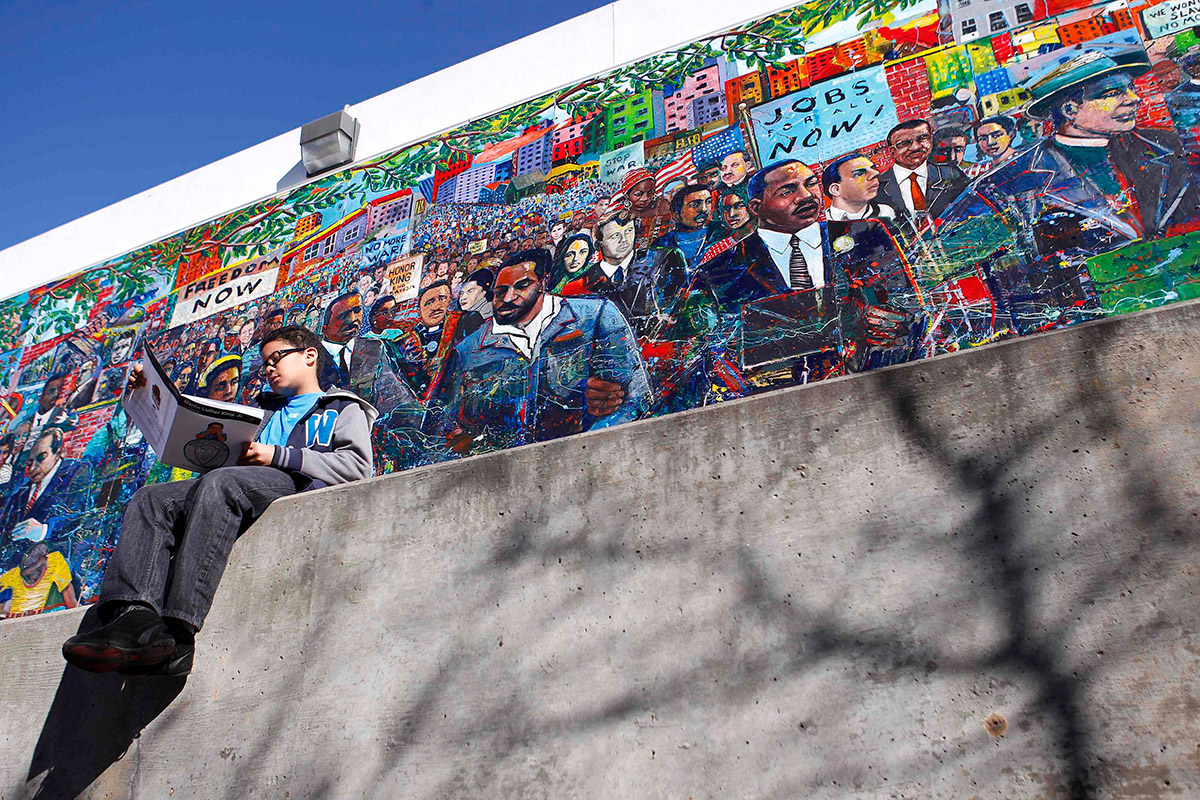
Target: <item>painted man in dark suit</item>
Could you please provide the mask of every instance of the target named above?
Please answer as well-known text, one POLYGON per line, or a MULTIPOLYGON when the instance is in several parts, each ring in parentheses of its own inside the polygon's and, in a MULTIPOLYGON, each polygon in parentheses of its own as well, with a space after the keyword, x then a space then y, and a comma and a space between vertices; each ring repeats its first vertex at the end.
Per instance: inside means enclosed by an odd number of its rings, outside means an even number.
POLYGON ((13 566, 14 561, 30 542, 63 543, 78 527, 80 518, 89 505, 90 485, 90 471, 86 461, 62 458, 63 430, 48 426, 39 434, 30 450, 23 475, 14 481, 5 501, 0 519, 0 532, 4 546, 5 568, 13 566))
POLYGON ((636 235, 636 220, 629 216, 623 207, 618 207, 601 216, 596 222, 593 229, 593 238, 600 250, 601 260, 588 266, 581 274, 564 285, 559 293, 566 297, 597 296, 612 300, 623 313, 629 316, 636 287, 632 279, 634 262, 638 255, 635 249, 636 235))
MULTIPOLYGON (((908 266, 891 226, 877 220, 826 222, 819 219, 823 187, 814 170, 798 161, 785 161, 765 166, 750 182, 750 206, 758 221, 757 231, 705 266, 705 285, 725 312, 791 291, 809 299, 814 322, 837 320, 841 350, 849 369, 860 370, 909 360, 919 355, 921 310, 908 266)), ((753 319, 754 307, 743 307, 743 319, 753 319)), ((793 309, 803 312, 803 304, 795 304, 793 309)), ((753 338, 743 330, 744 342, 753 338)), ((767 327, 761 337, 773 335, 767 327)))
POLYGON ((887 141, 895 161, 893 166, 881 173, 878 200, 892 207, 900 217, 910 220, 914 228, 919 229, 940 218, 945 208, 959 196, 968 183, 966 175, 953 163, 934 163, 931 159, 934 144, 932 128, 928 121, 916 119, 898 123, 888 134, 887 141))
POLYGON ((325 387, 345 387, 349 385, 351 374, 351 364, 356 338, 362 326, 363 304, 361 296, 354 290, 338 295, 325 310, 322 328, 322 344, 328 357, 323 361, 321 385, 325 387))
POLYGON ((446 358, 455 345, 463 338, 459 326, 460 314, 452 309, 452 294, 450 282, 441 279, 422 288, 418 297, 418 322, 399 339, 388 341, 385 347, 392 349, 409 385, 418 397, 426 398, 446 358))
POLYGON ((32 419, 32 428, 36 432, 48 426, 70 430, 76 427, 79 417, 74 411, 64 407, 63 403, 67 399, 69 380, 69 373, 59 373, 48 378, 42 388, 32 419))
POLYGON ((826 226, 820 219, 823 203, 821 179, 814 170, 799 161, 789 160, 766 165, 753 176, 749 183, 749 211, 757 221, 756 232, 742 239, 729 250, 704 264, 702 281, 697 286, 709 290, 722 310, 733 310, 743 303, 795 290, 820 290, 828 285, 827 261, 830 251, 826 226))

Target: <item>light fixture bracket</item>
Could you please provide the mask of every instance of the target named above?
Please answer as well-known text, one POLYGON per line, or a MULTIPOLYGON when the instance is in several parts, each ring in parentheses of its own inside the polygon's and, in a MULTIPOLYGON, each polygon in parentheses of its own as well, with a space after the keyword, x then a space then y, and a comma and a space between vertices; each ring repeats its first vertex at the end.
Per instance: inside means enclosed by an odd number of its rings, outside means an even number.
POLYGON ((325 172, 353 161, 360 130, 360 123, 344 109, 304 125, 301 129, 301 159, 309 177, 325 172))

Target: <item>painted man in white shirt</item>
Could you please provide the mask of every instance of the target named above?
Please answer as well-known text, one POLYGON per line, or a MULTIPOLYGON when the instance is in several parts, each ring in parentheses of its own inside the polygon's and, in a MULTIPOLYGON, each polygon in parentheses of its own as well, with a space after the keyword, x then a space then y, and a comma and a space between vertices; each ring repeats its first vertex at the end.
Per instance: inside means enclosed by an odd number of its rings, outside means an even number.
MULTIPOLYGON (((903 256, 887 222, 875 220, 820 221, 822 183, 810 167, 794 160, 767 165, 749 182, 750 205, 758 221, 758 231, 704 266, 707 287, 714 293, 720 310, 730 315, 757 301, 775 302, 774 295, 809 290, 820 315, 839 313, 844 337, 859 343, 860 356, 853 366, 867 368, 910 360, 914 355, 905 335, 913 322, 905 304, 910 294, 903 256), (870 297, 863 294, 862 286, 870 287, 870 297)), ((855 162, 852 157, 842 164, 842 171, 855 162)))
MULTIPOLYGON (((635 285, 637 277, 631 274, 637 254, 635 247, 636 235, 636 220, 628 214, 624 206, 619 205, 614 208, 610 207, 597 221, 593 229, 593 235, 601 255, 601 260, 588 266, 584 271, 568 282, 559 290, 559 294, 570 297, 592 296, 610 299, 628 319, 634 316, 631 309, 637 289, 635 285)), ((639 269, 644 269, 645 265, 639 265, 639 269)))
POLYGON ((461 454, 549 439, 633 420, 645 413, 650 403, 649 383, 634 333, 614 303, 600 298, 561 297, 544 291, 552 260, 543 248, 519 252, 506 260, 495 276, 493 319, 456 345, 436 386, 427 421, 433 432, 444 436, 450 451, 461 454))
POLYGON ((713 293, 723 311, 734 311, 743 303, 787 292, 823 288, 829 279, 827 234, 820 219, 823 203, 821 180, 812 168, 798 161, 788 160, 766 165, 753 176, 748 185, 750 213, 757 219, 757 231, 741 240, 731 248, 702 266, 706 276, 704 283, 713 293))
POLYGON ((859 153, 853 153, 841 157, 830 163, 823 172, 822 179, 825 194, 832 199, 825 215, 830 222, 838 222, 868 219, 890 219, 895 217, 896 211, 889 205, 877 201, 880 188, 880 173, 869 158, 859 153))

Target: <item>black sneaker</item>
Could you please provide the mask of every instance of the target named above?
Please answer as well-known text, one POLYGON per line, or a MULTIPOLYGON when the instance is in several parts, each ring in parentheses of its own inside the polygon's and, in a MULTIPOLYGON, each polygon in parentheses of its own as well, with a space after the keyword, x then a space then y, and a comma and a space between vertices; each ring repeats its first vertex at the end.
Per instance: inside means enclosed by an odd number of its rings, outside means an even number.
POLYGON ((130 664, 117 666, 116 670, 119 674, 131 676, 156 677, 184 677, 190 674, 192 668, 194 655, 194 644, 177 641, 174 655, 166 660, 153 665, 146 665, 130 664))
POLYGON ((118 667, 117 672, 124 675, 155 677, 184 677, 190 674, 193 663, 195 639, 195 631, 190 625, 172 617, 164 616, 163 621, 176 644, 174 656, 155 665, 148 666, 132 664, 118 667))
POLYGON ((75 667, 92 672, 110 672, 123 667, 133 666, 152 667, 172 659, 175 655, 176 643, 160 616, 152 609, 141 606, 130 606, 119 614, 115 620, 92 632, 76 635, 65 642, 62 649, 64 658, 75 667))

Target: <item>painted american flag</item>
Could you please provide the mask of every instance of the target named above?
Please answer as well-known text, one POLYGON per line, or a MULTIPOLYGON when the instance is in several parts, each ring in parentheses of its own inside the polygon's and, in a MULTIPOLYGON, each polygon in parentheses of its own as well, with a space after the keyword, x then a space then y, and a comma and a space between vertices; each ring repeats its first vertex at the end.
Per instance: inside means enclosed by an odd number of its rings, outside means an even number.
POLYGON ((704 139, 692 148, 692 156, 694 164, 706 164, 714 162, 719 162, 726 156, 733 152, 746 150, 741 128, 736 124, 704 139))
POLYGON ((662 194, 663 190, 671 184, 680 180, 686 180, 696 174, 696 169, 691 150, 687 150, 683 155, 664 166, 655 175, 655 190, 657 194, 662 194))

